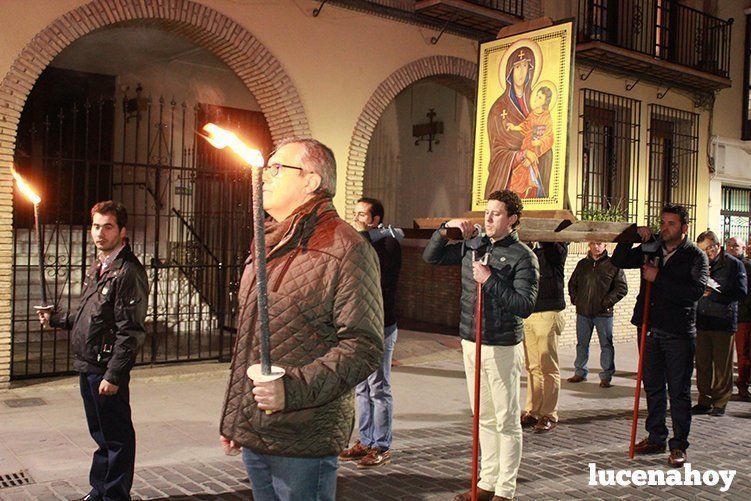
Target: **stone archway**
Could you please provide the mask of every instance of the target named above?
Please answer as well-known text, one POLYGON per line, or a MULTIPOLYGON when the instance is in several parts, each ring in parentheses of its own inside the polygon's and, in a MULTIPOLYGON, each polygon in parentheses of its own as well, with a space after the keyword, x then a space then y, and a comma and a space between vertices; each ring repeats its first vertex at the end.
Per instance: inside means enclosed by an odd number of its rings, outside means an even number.
POLYGON ((0 388, 8 384, 10 377, 11 285, 13 255, 12 208, 12 181, 10 173, 15 148, 18 122, 27 98, 40 74, 53 59, 75 40, 101 28, 135 22, 164 30, 184 37, 209 50, 225 63, 245 84, 256 99, 267 120, 274 141, 290 135, 310 137, 310 130, 306 114, 298 93, 279 61, 245 28, 208 6, 189 0, 166 0, 158 2, 145 2, 141 0, 94 0, 59 17, 34 37, 18 55, 0 84, 0 263, 0 375, 0 388))
POLYGON ((467 60, 450 56, 431 56, 414 61, 395 71, 378 86, 364 107, 356 123, 350 144, 346 175, 346 205, 345 214, 351 214, 358 198, 362 196, 365 164, 369 143, 376 126, 383 112, 398 94, 417 81, 430 77, 446 75, 460 77, 475 82, 477 78, 477 64, 467 60))

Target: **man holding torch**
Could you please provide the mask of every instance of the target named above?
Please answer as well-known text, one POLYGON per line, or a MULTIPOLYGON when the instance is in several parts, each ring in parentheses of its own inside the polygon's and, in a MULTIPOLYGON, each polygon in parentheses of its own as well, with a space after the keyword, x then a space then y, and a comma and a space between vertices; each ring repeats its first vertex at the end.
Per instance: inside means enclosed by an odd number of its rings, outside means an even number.
POLYGON ((137 351, 144 341, 148 291, 148 282, 145 270, 130 248, 126 238, 127 212, 122 204, 110 201, 96 203, 91 210, 92 221, 91 235, 99 254, 84 279, 80 303, 74 311, 50 313, 47 309, 38 312, 41 325, 71 330, 71 346, 75 357, 74 369, 79 372, 80 385, 89 431, 99 448, 94 452, 90 475, 91 491, 83 500, 129 500, 134 475, 136 438, 131 416, 129 397, 130 371, 134 364, 137 351))
POLYGON ((664 453, 669 433, 665 423, 668 395, 674 435, 668 442, 670 451, 668 465, 681 468, 687 459, 686 452, 691 422, 691 384, 696 344, 696 319, 697 303, 704 293, 708 282, 709 271, 707 255, 688 239, 688 210, 680 205, 669 204, 662 208, 659 238, 653 237, 650 227, 638 227, 637 230, 644 243, 634 249, 630 243, 618 243, 612 257, 612 263, 619 268, 642 268, 642 277, 640 289, 631 322, 637 327, 641 325, 647 308, 648 322, 642 363, 644 389, 647 396, 648 415, 646 421, 647 437, 634 446, 635 454, 664 453), (651 286, 651 294, 646 293, 651 286))
MULTIPOLYGON (((520 198, 511 190, 491 192, 485 212, 484 235, 473 236, 475 229, 468 219, 453 219, 443 224, 445 228, 461 228, 465 241, 451 244, 438 230, 434 233, 423 254, 423 259, 430 264, 462 265, 462 285, 460 334, 469 396, 473 412, 479 413, 479 443, 481 451, 481 470, 477 484, 477 499, 483 501, 512 499, 515 493, 517 476, 522 454, 522 439, 520 395, 521 372, 524 366, 523 333, 523 319, 531 314, 535 305, 539 280, 538 260, 532 251, 519 240, 517 231, 523 207, 520 198), (476 361, 475 331, 477 321, 482 321, 480 359, 476 361), (481 320, 474 315, 478 287, 482 292, 484 307, 481 320), (475 370, 479 362, 479 402, 474 402, 475 370)), ((472 490, 456 495, 455 501, 469 501, 472 497, 472 490)))
POLYGON ((338 453, 347 446, 354 422, 354 387, 379 367, 383 348, 383 304, 380 287, 378 259, 372 245, 337 215, 332 202, 336 184, 336 166, 333 154, 328 147, 312 139, 283 140, 263 170, 263 207, 268 215, 264 229, 266 265, 270 356, 274 365, 284 370, 284 376, 271 381, 251 380, 246 375, 247 369, 261 360, 256 271, 249 257, 240 285, 238 330, 220 428, 222 445, 227 453, 241 449, 255 500, 335 500, 338 453))

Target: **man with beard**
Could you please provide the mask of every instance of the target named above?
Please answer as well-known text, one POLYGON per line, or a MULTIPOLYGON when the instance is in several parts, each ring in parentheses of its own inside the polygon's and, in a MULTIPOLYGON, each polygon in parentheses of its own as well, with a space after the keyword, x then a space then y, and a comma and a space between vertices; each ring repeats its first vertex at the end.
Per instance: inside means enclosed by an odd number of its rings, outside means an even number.
POLYGON ((655 239, 649 227, 638 227, 637 230, 644 243, 634 249, 630 243, 618 243, 612 258, 613 264, 620 268, 642 268, 642 277, 639 294, 631 321, 637 327, 641 325, 645 306, 650 309, 649 322, 644 354, 643 383, 647 399, 648 414, 645 425, 649 436, 635 445, 635 454, 651 454, 664 452, 669 431, 665 424, 668 393, 673 427, 673 436, 668 443, 670 450, 668 465, 681 468, 686 461, 691 419, 691 383, 696 343, 696 306, 706 289, 709 270, 706 255, 688 239, 688 212, 685 207, 669 204, 662 208, 659 239, 655 239), (645 305, 645 290, 648 282, 652 284, 650 305, 645 305))
POLYGON ((380 278, 384 307, 384 350, 380 367, 364 381, 357 385, 355 399, 358 417, 359 439, 352 447, 341 452, 338 458, 342 461, 357 461, 358 468, 369 468, 378 467, 389 463, 391 459, 393 408, 393 398, 391 388, 391 368, 393 352, 398 335, 396 319, 396 293, 401 265, 401 249, 396 232, 393 237, 383 226, 384 208, 380 200, 364 197, 358 200, 355 209, 355 215, 352 224, 373 246, 378 256, 381 271, 380 278))

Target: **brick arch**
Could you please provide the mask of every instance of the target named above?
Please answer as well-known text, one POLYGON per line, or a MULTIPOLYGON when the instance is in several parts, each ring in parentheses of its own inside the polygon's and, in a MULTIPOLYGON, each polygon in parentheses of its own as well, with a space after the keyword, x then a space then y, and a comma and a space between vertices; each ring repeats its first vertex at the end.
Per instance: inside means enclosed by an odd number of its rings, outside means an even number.
POLYGON ((27 98, 40 74, 53 59, 75 40, 96 30, 126 23, 137 23, 159 28, 180 35, 209 50, 225 63, 245 84, 254 96, 266 118, 274 141, 293 135, 310 137, 308 120, 297 90, 279 62, 249 31, 229 18, 207 6, 191 0, 92 0, 58 18, 35 36, 18 55, 0 84, 0 263, 0 320, 0 388, 7 386, 10 374, 10 362, 5 360, 10 338, 12 237, 12 184, 10 169, 14 152, 18 122, 27 98))
POLYGON ((364 107, 356 123, 350 144, 346 175, 346 214, 351 213, 358 198, 362 196, 365 164, 369 143, 375 128, 384 111, 397 95, 411 85, 422 79, 438 76, 451 76, 476 82, 477 76, 477 64, 467 60, 450 56, 432 56, 413 61, 395 71, 378 86, 364 107))

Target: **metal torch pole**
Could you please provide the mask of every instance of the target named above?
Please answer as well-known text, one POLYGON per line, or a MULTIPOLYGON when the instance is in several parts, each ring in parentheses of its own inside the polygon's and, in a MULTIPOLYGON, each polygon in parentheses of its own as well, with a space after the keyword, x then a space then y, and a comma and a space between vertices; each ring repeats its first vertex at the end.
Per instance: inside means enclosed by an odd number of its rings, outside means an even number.
MULTIPOLYGON (((478 493, 477 488, 478 479, 479 437, 480 395, 480 377, 482 334, 483 307, 482 284, 478 282, 476 289, 475 332, 475 353, 474 382, 474 404, 472 452, 471 467, 472 471, 471 500, 476 501, 478 493)), ((476 251, 473 251, 473 262, 476 256, 476 251)))
POLYGON ((634 407, 631 431, 629 453, 629 458, 633 460, 634 454, 635 444, 638 421, 638 417, 640 400, 640 394, 644 361, 644 354, 649 322, 652 286, 652 282, 647 281, 645 289, 644 301, 641 330, 641 337, 639 345, 639 354, 637 374, 634 402, 634 407))
POLYGON ((41 225, 40 226, 39 203, 33 203, 34 210, 35 232, 37 241, 38 253, 38 269, 42 301, 41 308, 49 307, 47 297, 46 283, 44 271, 44 244, 41 225))
POLYGON ((257 283, 257 302, 260 326, 260 350, 262 375, 271 375, 270 346, 270 333, 269 324, 265 244, 263 198, 262 190, 263 180, 263 168, 252 167, 252 197, 254 237, 254 264, 257 283))

